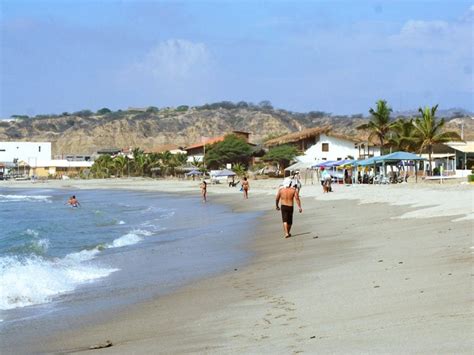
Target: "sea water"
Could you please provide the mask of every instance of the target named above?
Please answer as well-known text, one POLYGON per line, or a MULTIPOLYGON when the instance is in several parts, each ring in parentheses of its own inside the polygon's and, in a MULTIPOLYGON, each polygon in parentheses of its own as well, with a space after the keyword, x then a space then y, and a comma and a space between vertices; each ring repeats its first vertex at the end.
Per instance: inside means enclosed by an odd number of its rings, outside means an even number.
POLYGON ((193 280, 229 269, 244 261, 249 255, 242 247, 243 238, 252 228, 256 216, 252 214, 234 214, 228 207, 211 203, 203 204, 198 196, 176 196, 152 192, 98 190, 4 189, 0 187, 0 330, 14 332, 16 327, 23 332, 33 320, 55 317, 78 317, 137 302, 172 290, 193 280), (78 208, 69 207, 65 202, 74 193, 81 204, 78 208))

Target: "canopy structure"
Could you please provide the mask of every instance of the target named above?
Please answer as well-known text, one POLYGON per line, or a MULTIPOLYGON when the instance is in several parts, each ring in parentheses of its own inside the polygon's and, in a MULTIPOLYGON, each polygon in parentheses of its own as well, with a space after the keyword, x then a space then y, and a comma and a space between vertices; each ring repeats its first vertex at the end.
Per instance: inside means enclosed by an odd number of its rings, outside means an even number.
POLYGON ((381 162, 381 163, 398 161, 403 160, 417 161, 426 160, 426 159, 415 154, 406 152, 398 151, 400 152, 396 152, 378 157, 374 158, 376 162, 381 162))
POLYGON ((376 158, 374 157, 363 160, 355 161, 353 164, 356 166, 364 166, 375 165, 376 163, 376 158))
POLYGON ((313 163, 297 162, 293 164, 286 168, 285 167, 285 171, 290 171, 301 170, 311 168, 312 164, 313 163))
POLYGON ((339 167, 352 164, 356 160, 348 159, 344 159, 346 160, 341 160, 330 163, 325 165, 325 167, 339 167))
POLYGON ((191 176, 202 175, 203 173, 201 171, 197 170, 193 170, 191 171, 186 173, 185 175, 187 176, 191 176))
POLYGON ((236 176, 236 173, 230 170, 226 169, 218 171, 214 174, 212 175, 215 177, 221 177, 236 176))
POLYGON ((325 162, 321 162, 311 166, 313 167, 311 168, 325 167, 329 167, 330 164, 338 162, 336 161, 323 161, 325 162))

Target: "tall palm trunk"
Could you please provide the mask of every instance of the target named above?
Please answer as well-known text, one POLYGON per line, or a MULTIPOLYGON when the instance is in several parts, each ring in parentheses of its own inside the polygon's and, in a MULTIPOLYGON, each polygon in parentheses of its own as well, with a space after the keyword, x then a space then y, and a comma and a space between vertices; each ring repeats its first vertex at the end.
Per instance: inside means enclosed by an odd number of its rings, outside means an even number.
POLYGON ((433 174, 432 158, 433 148, 432 146, 429 146, 429 153, 428 151, 429 157, 429 162, 430 166, 429 164, 430 170, 430 176, 434 175, 433 174))

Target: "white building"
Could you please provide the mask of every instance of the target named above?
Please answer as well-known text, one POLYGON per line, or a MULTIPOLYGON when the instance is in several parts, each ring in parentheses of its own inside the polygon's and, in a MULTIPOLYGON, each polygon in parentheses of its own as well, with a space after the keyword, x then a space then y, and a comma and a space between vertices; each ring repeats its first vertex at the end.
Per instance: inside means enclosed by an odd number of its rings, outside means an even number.
POLYGON ((20 162, 22 161, 28 164, 33 164, 37 161, 42 160, 51 160, 51 142, 0 142, 0 162, 7 163, 20 162))
POLYGON ((293 133, 267 141, 266 145, 270 147, 285 144, 292 144, 297 146, 300 151, 305 153, 295 159, 301 162, 310 164, 325 161, 335 161, 347 159, 363 159, 374 156, 380 156, 380 148, 356 138, 349 137, 334 133, 327 127, 321 128, 312 128, 293 133))

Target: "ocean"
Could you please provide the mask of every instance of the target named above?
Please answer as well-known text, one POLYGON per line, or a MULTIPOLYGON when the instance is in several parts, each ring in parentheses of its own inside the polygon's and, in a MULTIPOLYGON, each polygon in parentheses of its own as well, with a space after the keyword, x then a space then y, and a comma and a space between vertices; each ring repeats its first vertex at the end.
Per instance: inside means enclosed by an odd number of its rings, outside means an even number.
POLYGON ((29 328, 46 325, 54 330, 54 323, 73 326, 75 319, 84 319, 167 293, 194 280, 229 270, 244 263, 250 255, 243 246, 256 222, 256 213, 233 213, 229 207, 213 203, 202 203, 198 191, 195 196, 179 196, 155 192, 111 190, 7 189, 0 187, 0 329, 4 333, 27 332, 29 328), (74 194, 79 199, 80 207, 72 208, 65 204, 69 196, 74 194))

